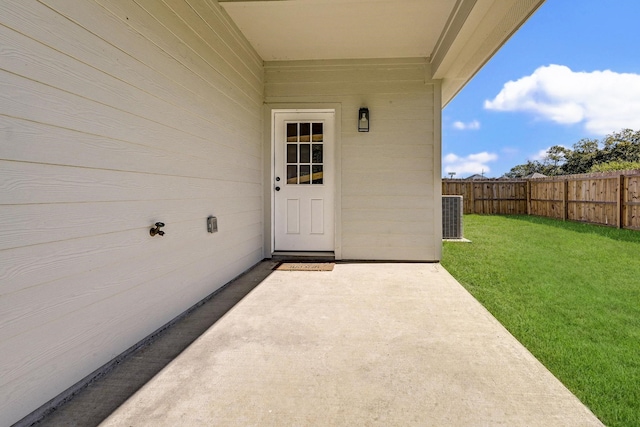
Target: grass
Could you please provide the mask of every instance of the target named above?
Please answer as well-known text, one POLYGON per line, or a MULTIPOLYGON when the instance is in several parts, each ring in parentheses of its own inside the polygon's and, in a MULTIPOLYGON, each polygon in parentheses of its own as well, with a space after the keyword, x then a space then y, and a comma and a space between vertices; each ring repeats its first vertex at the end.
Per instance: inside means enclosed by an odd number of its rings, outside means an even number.
POLYGON ((560 380, 608 426, 640 426, 640 232, 526 216, 471 216, 464 216, 465 235, 472 243, 444 243, 442 265, 560 380))

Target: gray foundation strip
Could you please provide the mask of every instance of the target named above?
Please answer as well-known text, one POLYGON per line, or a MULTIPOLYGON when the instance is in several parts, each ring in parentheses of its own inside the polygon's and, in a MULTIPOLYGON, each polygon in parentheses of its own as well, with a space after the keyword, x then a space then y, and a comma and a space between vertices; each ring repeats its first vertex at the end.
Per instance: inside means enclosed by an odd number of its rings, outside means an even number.
POLYGON ((42 426, 96 426, 101 422, 204 332, 271 273, 271 268, 261 268, 258 264, 223 286, 110 361, 58 395, 16 423, 11 427, 42 426))

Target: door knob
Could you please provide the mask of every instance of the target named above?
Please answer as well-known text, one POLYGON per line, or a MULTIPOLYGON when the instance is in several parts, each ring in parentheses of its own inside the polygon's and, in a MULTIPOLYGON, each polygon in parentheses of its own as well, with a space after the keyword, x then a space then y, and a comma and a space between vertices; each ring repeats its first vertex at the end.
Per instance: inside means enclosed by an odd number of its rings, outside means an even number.
POLYGON ((278 186, 276 186, 275 189, 276 191, 280 191, 280 187, 278 186))
POLYGON ((280 177, 276 177, 276 181, 279 182, 280 181, 280 177))

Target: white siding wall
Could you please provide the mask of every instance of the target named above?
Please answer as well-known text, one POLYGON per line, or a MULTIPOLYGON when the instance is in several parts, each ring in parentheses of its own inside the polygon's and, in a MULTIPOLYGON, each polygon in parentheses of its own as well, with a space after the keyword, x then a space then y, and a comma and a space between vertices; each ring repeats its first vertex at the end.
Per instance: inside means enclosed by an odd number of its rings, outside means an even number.
POLYGON ((9 425, 66 389, 246 269, 262 259, 262 137, 263 65, 259 58, 215 2, 208 0, 84 0, 10 0, 0 2, 0 295, 0 425, 9 425), (165 237, 149 237, 149 228, 156 221, 166 222, 165 237), (206 233, 206 216, 217 215, 220 233, 206 233))
POLYGON ((323 103, 339 103, 342 115, 340 141, 341 169, 338 173, 341 187, 340 242, 342 259, 395 260, 439 260, 441 243, 440 214, 440 85, 431 80, 428 64, 425 59, 394 59, 386 60, 271 62, 265 64, 265 98, 270 108, 316 105, 323 103), (360 133, 356 130, 359 107, 368 107, 371 115, 371 129, 369 133, 360 133))

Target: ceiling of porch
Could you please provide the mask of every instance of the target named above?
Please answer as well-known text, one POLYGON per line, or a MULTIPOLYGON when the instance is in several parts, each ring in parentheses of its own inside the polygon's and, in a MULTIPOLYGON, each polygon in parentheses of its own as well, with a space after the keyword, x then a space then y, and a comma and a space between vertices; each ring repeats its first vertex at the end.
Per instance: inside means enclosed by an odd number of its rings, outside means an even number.
POLYGON ((264 61, 380 58, 422 57, 429 58, 433 78, 442 80, 442 106, 446 105, 455 95, 545 0, 218 0, 264 61))
POLYGON ((286 60, 342 59, 365 58, 422 57, 430 56, 456 3, 455 0, 307 0, 238 1, 221 0, 222 5, 265 61, 286 60))

